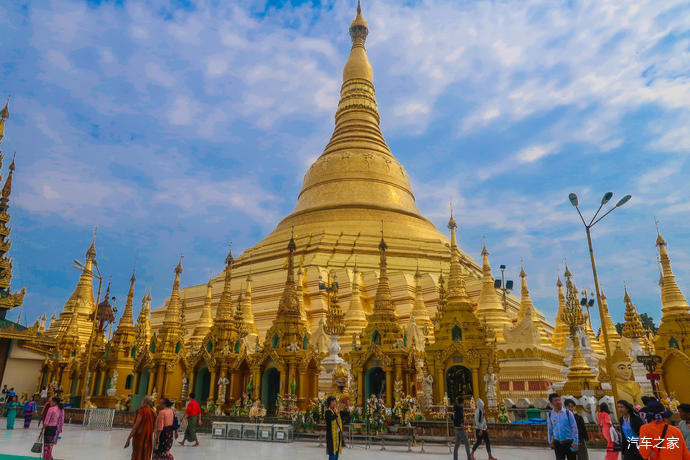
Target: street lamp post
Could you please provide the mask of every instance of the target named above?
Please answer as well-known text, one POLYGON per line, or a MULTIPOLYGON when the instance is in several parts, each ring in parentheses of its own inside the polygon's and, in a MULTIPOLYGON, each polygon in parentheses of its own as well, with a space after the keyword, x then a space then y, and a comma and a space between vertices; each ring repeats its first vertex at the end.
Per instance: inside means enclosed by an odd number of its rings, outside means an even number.
POLYGON ((502 299, 504 310, 508 311, 507 310, 507 295, 513 288, 514 284, 512 280, 505 280, 505 273, 506 265, 501 264, 499 268, 500 268, 501 272, 501 280, 496 279, 494 282, 494 288, 502 291, 502 299))
POLYGON ((92 352, 93 343, 98 320, 97 318, 98 306, 100 302, 101 288, 103 279, 95 259, 93 262, 93 266, 95 266, 97 273, 95 273, 91 270, 87 270, 81 262, 75 259, 74 262, 76 266, 74 268, 81 270, 94 278, 98 279, 98 284, 97 297, 95 305, 95 309, 93 313, 91 334, 89 340, 86 365, 86 374, 83 381, 82 399, 80 403, 83 407, 84 402, 86 399, 89 388, 90 372, 89 370, 92 352))
POLYGON ((606 192, 602 198, 600 206, 588 224, 579 209, 577 196, 574 192, 569 194, 569 199, 571 203, 576 209, 581 220, 585 228, 588 243, 590 259, 593 275, 595 285, 596 297, 600 315, 601 329, 603 335, 606 355, 606 368, 610 379, 613 396, 616 401, 619 400, 616 381, 614 377, 611 359, 611 353, 607 329, 605 326, 604 311, 601 299, 601 293, 596 269, 591 236, 591 228, 616 209, 620 207, 630 200, 631 195, 626 195, 616 203, 616 205, 597 219, 597 217, 604 205, 608 203, 613 196, 613 192, 606 192))

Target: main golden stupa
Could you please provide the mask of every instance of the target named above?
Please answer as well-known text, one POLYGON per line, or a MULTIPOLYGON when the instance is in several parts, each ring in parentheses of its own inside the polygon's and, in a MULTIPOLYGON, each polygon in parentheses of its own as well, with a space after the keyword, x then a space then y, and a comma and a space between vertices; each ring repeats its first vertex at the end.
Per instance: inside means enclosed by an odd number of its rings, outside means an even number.
MULTIPOLYGON (((353 45, 343 72, 343 80, 333 133, 323 152, 307 171, 293 212, 282 220, 271 233, 236 259, 233 270, 232 292, 237 297, 251 284, 252 309, 260 335, 271 325, 281 292, 287 254, 286 247, 293 231, 298 249, 298 262, 301 272, 298 283, 302 285, 303 305, 310 329, 315 328, 327 312, 326 295, 318 289, 319 279, 334 271, 339 283, 339 298, 346 305, 352 301, 352 285, 355 263, 363 278, 359 284, 362 308, 367 315, 371 313, 379 261, 378 246, 383 228, 388 246, 388 261, 394 300, 401 320, 408 318, 414 302, 415 284, 414 273, 422 272, 422 287, 427 307, 437 303, 437 281, 442 269, 450 263, 449 240, 418 209, 408 175, 389 148, 380 129, 380 115, 375 96, 372 67, 365 50, 368 26, 359 9, 350 29, 353 45)), ((183 288, 182 295, 186 301, 186 327, 190 335, 200 317, 206 293, 206 284, 183 288)), ((481 287, 482 267, 460 248, 460 259, 472 301, 477 304, 481 287)), ((154 329, 161 325, 165 312, 164 306, 153 311, 151 321, 154 329)), ((219 299, 223 285, 222 273, 213 282, 213 303, 219 299)), ((511 296, 508 301, 508 316, 512 318, 519 308, 519 301, 511 296)), ((545 329, 550 332, 551 327, 539 313, 545 329)), ((349 343, 349 337, 344 337, 344 345, 349 343)))

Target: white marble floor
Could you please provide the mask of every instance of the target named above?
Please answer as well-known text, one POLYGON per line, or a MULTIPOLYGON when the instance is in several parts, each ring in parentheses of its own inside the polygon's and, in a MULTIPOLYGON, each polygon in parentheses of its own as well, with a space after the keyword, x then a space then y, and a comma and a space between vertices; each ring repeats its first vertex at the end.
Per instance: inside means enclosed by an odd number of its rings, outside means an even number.
MULTIPOLYGON (((201 447, 182 447, 176 444, 173 448, 173 454, 176 460, 195 459, 241 459, 274 460, 280 459, 321 460, 326 459, 325 447, 319 447, 317 442, 296 442, 289 444, 211 439, 209 435, 199 435, 201 447)), ((54 456, 59 459, 130 459, 131 449, 123 449, 128 430, 120 429, 104 432, 85 430, 78 426, 66 425, 61 439, 54 449, 54 456)), ((413 452, 407 452, 407 446, 387 446, 385 452, 376 446, 368 450, 356 445, 352 448, 346 448, 341 456, 342 460, 390 460, 423 459, 436 460, 453 458, 444 446, 426 444, 424 454, 419 453, 420 447, 413 448, 413 452)), ((30 453, 30 449, 38 434, 35 423, 29 430, 24 430, 18 420, 18 428, 12 431, 5 430, 4 423, 0 424, 0 459, 5 458, 2 454, 21 456, 39 456, 30 453)), ((553 459, 553 453, 547 448, 502 447, 498 446, 493 449, 494 456, 501 460, 532 460, 553 459)), ((476 454, 477 460, 488 459, 485 448, 481 447, 476 454)), ((604 456, 602 451, 590 452, 590 459, 595 460, 604 456)), ((463 448, 459 458, 463 460, 463 448)))

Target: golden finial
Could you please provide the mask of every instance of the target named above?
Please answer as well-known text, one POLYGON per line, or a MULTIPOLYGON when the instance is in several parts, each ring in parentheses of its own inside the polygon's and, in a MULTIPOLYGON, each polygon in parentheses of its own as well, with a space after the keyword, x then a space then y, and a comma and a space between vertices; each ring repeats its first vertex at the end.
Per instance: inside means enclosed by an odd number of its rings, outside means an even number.
POLYGON ((662 236, 661 236, 659 228, 659 221, 658 221, 655 216, 654 220, 656 228, 657 234, 656 244, 657 246, 661 246, 666 245, 666 243, 662 236))
POLYGON ((174 272, 178 275, 182 273, 183 269, 182 265, 182 261, 184 256, 181 253, 179 261, 177 265, 174 270, 174 272))
POLYGON ((234 260, 233 256, 232 255, 232 242, 230 242, 229 245, 229 250, 228 255, 225 260, 226 265, 230 265, 233 264, 234 260))
POLYGON ((1 119, 5 119, 9 117, 10 113, 9 112, 9 106, 10 96, 8 96, 7 99, 6 103, 4 107, 0 113, 0 117, 1 119))
POLYGON ((94 227, 91 244, 86 253, 87 260, 89 258, 95 258, 96 256, 95 242, 97 233, 98 225, 95 225, 94 227))
POLYGON ((379 245, 379 249, 382 251, 384 251, 388 248, 386 243, 384 239, 384 222, 385 221, 381 220, 381 231, 380 229, 381 236, 381 240, 379 245))

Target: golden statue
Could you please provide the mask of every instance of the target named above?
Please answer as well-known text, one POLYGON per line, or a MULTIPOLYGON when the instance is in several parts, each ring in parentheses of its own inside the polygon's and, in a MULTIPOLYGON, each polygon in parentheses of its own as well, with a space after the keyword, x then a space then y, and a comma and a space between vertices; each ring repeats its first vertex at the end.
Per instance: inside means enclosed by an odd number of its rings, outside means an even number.
POLYGON ((628 401, 634 405, 642 404, 641 398, 642 392, 640 385, 635 381, 632 366, 632 362, 628 353, 625 352, 619 343, 611 358, 612 359, 614 376, 617 384, 619 398, 628 401))

